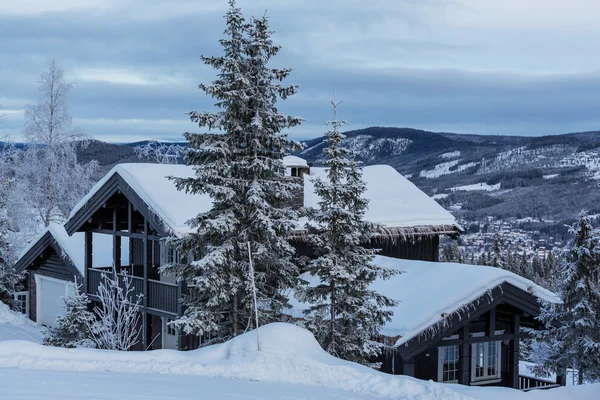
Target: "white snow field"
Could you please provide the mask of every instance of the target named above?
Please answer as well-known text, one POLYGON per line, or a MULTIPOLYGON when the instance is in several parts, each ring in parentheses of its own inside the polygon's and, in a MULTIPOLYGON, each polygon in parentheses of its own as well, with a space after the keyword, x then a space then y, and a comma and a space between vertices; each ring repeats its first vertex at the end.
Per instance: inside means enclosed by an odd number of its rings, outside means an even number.
POLYGON ((121 352, 84 349, 65 349, 46 347, 33 342, 13 340, 0 341, 0 400, 43 399, 84 399, 89 400, 132 399, 282 399, 372 399, 379 398, 417 400, 440 399, 458 400, 477 399, 540 399, 544 400, 600 398, 600 385, 558 389, 536 393, 526 393, 504 388, 476 388, 422 381, 409 377, 388 375, 369 368, 335 358, 323 351, 310 332, 290 324, 276 323, 259 328, 261 351, 256 350, 256 331, 249 332, 226 343, 188 352, 161 350, 149 352, 121 352))
POLYGON ((4 341, 19 340, 24 340, 39 343, 41 343, 42 337, 41 328, 22 314, 13 312, 4 303, 0 302, 0 344, 4 341))

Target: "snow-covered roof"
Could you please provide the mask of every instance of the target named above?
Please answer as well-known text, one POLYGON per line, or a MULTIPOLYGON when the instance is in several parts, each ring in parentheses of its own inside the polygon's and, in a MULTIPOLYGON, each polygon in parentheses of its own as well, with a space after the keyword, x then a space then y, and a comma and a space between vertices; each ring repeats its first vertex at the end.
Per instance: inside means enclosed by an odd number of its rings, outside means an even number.
MULTIPOLYGON (((400 228, 424 226, 458 225, 455 217, 392 167, 388 165, 376 165, 363 167, 363 179, 367 185, 365 197, 369 199, 369 207, 365 215, 367 221, 383 225, 388 228, 400 228)), ((304 188, 304 205, 308 207, 318 207, 319 198, 314 191, 313 178, 326 179, 327 168, 312 167, 309 175, 304 176, 305 183, 304 188)))
MULTIPOLYGON (((430 262, 399 259, 376 255, 375 264, 388 268, 405 272, 386 280, 377 280, 370 287, 388 297, 398 301, 398 305, 392 309, 394 313, 392 320, 383 327, 381 334, 391 337, 400 336, 396 346, 403 344, 444 320, 442 315, 450 316, 484 296, 497 286, 507 283, 527 292, 540 299, 551 302, 560 302, 556 295, 527 279, 505 270, 493 267, 463 264, 430 262)), ((294 317, 301 317, 306 305, 293 298, 291 312, 294 317)), ((302 277, 314 285, 318 282, 316 278, 306 275, 302 277)))
MULTIPOLYGON (((176 189, 173 181, 166 177, 171 176, 185 178, 194 176, 194 170, 191 166, 158 164, 133 163, 117 165, 101 180, 89 192, 73 209, 69 218, 71 218, 85 207, 94 194, 115 174, 121 176, 126 182, 164 223, 167 230, 177 234, 185 234, 192 231, 186 222, 201 213, 208 211, 212 206, 212 201, 209 195, 192 195, 176 189)), ((364 167, 363 174, 367 187, 366 196, 370 201, 366 217, 368 221, 380 224, 388 228, 400 228, 430 226, 458 226, 454 217, 434 200, 428 196, 390 166, 381 165, 364 167)), ((318 207, 318 197, 314 192, 313 177, 326 177, 326 168, 311 168, 310 175, 304 175, 304 206, 318 207)), ((298 157, 288 156, 284 162, 288 164, 298 157)), ((303 225, 301 220, 299 227, 303 225)))
MULTIPOLYGON (((26 248, 20 254, 19 259, 25 256, 46 234, 50 234, 62 250, 62 254, 58 254, 63 258, 68 257, 69 260, 82 275, 84 275, 85 265, 85 234, 81 232, 77 232, 71 236, 68 235, 63 225, 56 223, 52 223, 38 234, 38 236, 28 244, 26 248)), ((93 266, 110 266, 112 263, 112 236, 104 234, 96 234, 95 232, 93 242, 94 249, 93 256, 93 266)), ((124 253, 128 253, 128 246, 123 246, 124 253)))
POLYGON ((286 167, 301 167, 308 168, 309 166, 306 160, 302 158, 295 156, 290 155, 284 157, 283 162, 286 167))

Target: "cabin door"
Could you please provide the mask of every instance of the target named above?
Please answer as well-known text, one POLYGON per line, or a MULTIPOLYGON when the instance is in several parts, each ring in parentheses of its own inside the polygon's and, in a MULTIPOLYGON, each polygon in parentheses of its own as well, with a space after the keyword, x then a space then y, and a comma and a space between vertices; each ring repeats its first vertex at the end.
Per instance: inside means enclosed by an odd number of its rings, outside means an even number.
POLYGON ((163 339, 162 344, 162 349, 171 349, 175 350, 178 348, 177 343, 177 330, 171 327, 169 327, 168 323, 174 321, 171 319, 163 317, 162 320, 162 335, 161 335, 163 339))

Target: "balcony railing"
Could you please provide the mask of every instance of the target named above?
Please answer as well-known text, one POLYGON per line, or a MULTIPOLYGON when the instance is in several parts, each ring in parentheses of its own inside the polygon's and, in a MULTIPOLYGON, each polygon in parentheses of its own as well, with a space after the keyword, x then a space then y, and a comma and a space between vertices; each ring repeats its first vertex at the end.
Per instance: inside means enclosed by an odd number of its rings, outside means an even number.
MULTIPOLYGON (((177 313, 178 297, 178 289, 177 285, 153 280, 148 280, 147 301, 147 307, 175 314, 177 313)), ((108 276, 113 273, 108 269, 88 268, 87 280, 88 284, 88 294, 98 296, 98 288, 102 280, 102 275, 105 274, 108 276)), ((144 278, 122 274, 117 274, 120 288, 125 289, 125 281, 126 277, 131 280, 131 285, 133 289, 131 301, 136 301, 137 298, 144 295, 144 278)))
POLYGON ((519 379, 519 389, 523 391, 538 390, 548 389, 555 388, 560 386, 558 383, 548 380, 526 376, 521 376, 520 374, 519 379))

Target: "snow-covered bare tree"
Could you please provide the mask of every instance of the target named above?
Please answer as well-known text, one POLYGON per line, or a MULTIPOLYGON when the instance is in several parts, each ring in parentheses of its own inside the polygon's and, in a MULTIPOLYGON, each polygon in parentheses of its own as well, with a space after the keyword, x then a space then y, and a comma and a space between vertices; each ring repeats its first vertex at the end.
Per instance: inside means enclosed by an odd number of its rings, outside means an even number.
POLYGON ((89 138, 80 128, 73 128, 70 114, 69 97, 73 84, 65 81, 65 72, 53 59, 39 81, 39 102, 34 105, 27 105, 25 109, 25 126, 23 133, 28 143, 19 167, 15 169, 17 174, 15 180, 17 185, 16 192, 20 206, 35 211, 41 223, 47 227, 51 221, 63 222, 74 205, 94 185, 91 176, 97 169, 97 163, 80 164, 77 159, 77 146, 85 146, 89 138))
POLYGON ((217 112, 190 112, 190 120, 208 129, 209 133, 184 135, 190 146, 186 156, 187 164, 194 166, 196 176, 188 179, 175 179, 177 189, 196 194, 209 194, 213 200, 213 208, 190 221, 195 233, 180 240, 170 241, 184 254, 195 254, 196 261, 167 266, 163 270, 194 284, 184 301, 186 313, 173 324, 187 333, 209 334, 214 341, 221 341, 240 334, 252 324, 253 307, 251 286, 248 278, 249 264, 247 243, 250 242, 255 270, 256 285, 261 323, 279 319, 280 310, 289 303, 284 291, 295 284, 297 269, 292 260, 294 249, 287 241, 297 219, 297 212, 288 206, 294 191, 301 188, 299 181, 285 177, 284 155, 300 146, 281 131, 299 124, 302 119, 283 115, 276 107, 276 102, 294 94, 298 86, 284 86, 280 83, 292 70, 272 68, 268 63, 280 50, 272 42, 267 18, 255 19, 248 23, 232 0, 226 18, 225 38, 220 40, 225 54, 217 57, 202 57, 203 62, 218 71, 218 78, 210 84, 201 84, 199 88, 217 100, 217 112))
POLYGON ((365 364, 369 363, 369 358, 379 354, 382 345, 373 340, 379 333, 381 328, 394 314, 388 309, 396 303, 369 287, 376 279, 387 279, 398 272, 372 264, 377 250, 364 248, 362 244, 369 242, 378 227, 364 220, 365 213, 368 208, 368 201, 364 197, 366 186, 362 179, 362 170, 354 159, 354 153, 343 146, 345 137, 338 129, 347 123, 337 119, 337 102, 333 100, 333 120, 325 123, 332 128, 327 133, 326 146, 323 152, 323 162, 327 170, 327 179, 318 178, 314 180, 315 193, 319 196, 319 208, 308 208, 307 241, 314 251, 315 257, 307 266, 307 272, 321 281, 315 285, 306 285, 301 291, 301 299, 311 305, 306 312, 306 324, 326 351, 337 357, 365 364))
POLYGON ((81 292, 81 285, 76 284, 73 292, 69 293, 65 298, 65 314, 56 318, 56 325, 46 329, 43 344, 48 345, 67 348, 86 347, 95 347, 90 328, 96 321, 94 314, 87 309, 90 302, 86 294, 81 292))
POLYGON ((571 228, 574 238, 562 266, 560 279, 558 283, 559 295, 563 304, 544 303, 539 319, 544 323, 545 329, 534 334, 537 340, 546 344, 544 353, 536 356, 542 361, 536 372, 545 373, 553 372, 564 376, 567 368, 572 368, 578 371, 578 380, 581 385, 585 379, 600 380, 600 231, 592 227, 589 215, 582 213, 579 221, 571 228))
POLYGON ((115 350, 126 351, 139 342, 140 330, 140 305, 142 300, 141 295, 136 298, 134 294, 134 287, 130 276, 118 276, 114 265, 110 274, 103 274, 98 289, 98 294, 100 305, 95 307, 96 320, 88 324, 91 335, 91 339, 97 348, 115 350))
POLYGON ((14 301, 13 294, 20 289, 24 276, 21 274, 17 274, 14 268, 15 254, 13 247, 11 246, 9 233, 10 229, 7 218, 6 199, 9 192, 12 179, 10 175, 10 156, 11 148, 4 145, 0 155, 0 301, 8 305, 13 308, 17 305, 14 301))
POLYGON ((147 159, 156 163, 163 164, 177 164, 184 156, 187 147, 171 143, 154 140, 150 140, 145 143, 135 147, 133 152, 141 159, 147 159))

